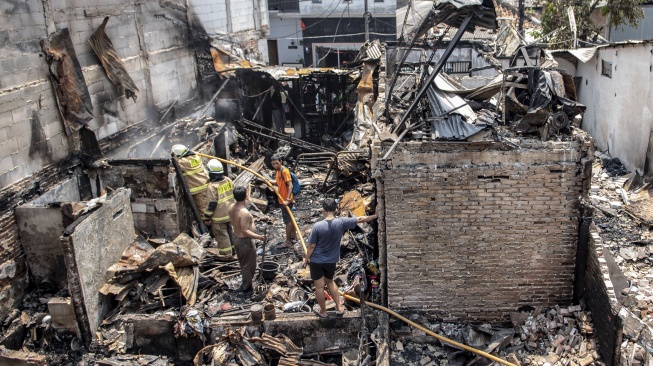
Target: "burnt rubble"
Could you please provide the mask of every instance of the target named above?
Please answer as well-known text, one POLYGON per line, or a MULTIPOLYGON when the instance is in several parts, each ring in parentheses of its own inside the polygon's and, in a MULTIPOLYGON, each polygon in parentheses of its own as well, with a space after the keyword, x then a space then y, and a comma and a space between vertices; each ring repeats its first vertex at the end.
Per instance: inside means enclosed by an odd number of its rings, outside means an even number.
MULTIPOLYGON (((511 313, 512 327, 501 327, 488 324, 469 325, 422 319, 417 315, 410 317, 433 331, 464 344, 492 353, 496 353, 509 362, 524 365, 602 365, 597 350, 597 345, 591 321, 591 314, 580 305, 564 307, 558 306, 552 309, 538 308, 511 313)), ((408 328, 399 322, 390 321, 394 341, 393 343, 392 364, 401 365, 450 365, 483 364, 484 360, 447 344, 438 342, 418 330, 408 328)))
MULTIPOLYGON (((402 141, 492 141, 516 149, 525 140, 587 140, 578 126, 585 107, 577 102, 573 78, 545 56, 530 59, 527 50, 511 46, 527 66, 502 68, 500 62, 491 62, 500 75, 473 89, 443 71, 448 58, 467 29, 498 27, 492 1, 472 0, 459 7, 445 1, 430 9, 423 23, 406 32, 413 38, 402 38, 393 58, 386 61, 386 45, 368 41, 349 69, 321 69, 267 68, 245 59, 235 47, 211 46, 210 101, 192 115, 181 119, 164 112, 159 121, 176 120, 114 151, 111 159, 84 159, 84 175, 90 195, 47 205, 62 210, 67 236, 82 222, 110 204, 117 191, 129 204, 110 213, 111 219, 123 218, 137 207, 136 215, 155 214, 170 220, 179 232, 166 231, 164 225, 131 231, 130 221, 124 242, 112 243, 111 258, 102 256, 104 280, 81 289, 79 258, 75 258, 75 245, 69 240, 65 255, 65 285, 43 281, 24 297, 22 306, 3 321, 0 354, 7 358, 33 358, 35 364, 162 365, 174 364, 237 365, 479 365, 491 362, 393 319, 385 335, 383 313, 371 305, 384 304, 377 224, 361 224, 343 236, 335 281, 341 291, 351 296, 345 303, 348 313, 324 321, 313 314, 316 301, 309 271, 301 265, 305 249, 301 240, 284 249, 285 233, 277 198, 266 183, 275 175, 269 164, 271 154, 278 154, 298 177, 303 189, 292 211, 302 237, 308 237, 313 224, 322 218, 321 202, 326 196, 339 198, 339 216, 362 216, 375 212, 377 196, 370 153, 372 140, 384 142, 384 161, 402 141), (217 156, 237 164, 226 165, 226 172, 236 183, 251 188, 249 207, 258 233, 266 233, 268 241, 256 243, 258 268, 253 294, 242 292, 238 261, 221 258, 174 160, 168 161, 170 146, 182 142, 205 156, 217 156), (308 339, 325 325, 350 334, 348 339, 337 333, 313 350, 308 339), (123 174, 114 179, 102 174, 123 164, 133 164, 151 177, 123 174), (448 26, 437 38, 420 40, 437 24, 448 26), (83 306, 90 288, 99 299, 87 309, 83 306), (406 61, 412 50, 423 56, 421 62, 406 61), (445 48, 445 55, 434 61, 436 48, 445 48), (214 105, 214 116, 205 114, 214 105)), ((602 365, 591 312, 581 304, 515 309, 507 324, 466 324, 414 314, 409 318, 437 334, 520 365, 602 365)), ((651 256, 648 184, 606 157, 602 166, 597 158, 588 205, 596 208, 595 224, 625 276, 627 285, 618 291, 621 303, 650 326, 653 321, 651 256)), ((91 42, 111 81, 134 100, 138 91, 103 31, 107 18, 91 42)), ((79 130, 88 122, 83 79, 76 91, 56 90, 59 94, 78 99, 73 111, 63 110, 67 131, 79 130)), ((80 67, 57 59, 55 49, 68 46, 65 32, 44 45, 53 73, 76 80, 80 67)), ((627 334, 622 353, 641 364, 646 361, 641 340, 627 334)), ((336 304, 330 299, 326 307, 332 314, 336 304)))

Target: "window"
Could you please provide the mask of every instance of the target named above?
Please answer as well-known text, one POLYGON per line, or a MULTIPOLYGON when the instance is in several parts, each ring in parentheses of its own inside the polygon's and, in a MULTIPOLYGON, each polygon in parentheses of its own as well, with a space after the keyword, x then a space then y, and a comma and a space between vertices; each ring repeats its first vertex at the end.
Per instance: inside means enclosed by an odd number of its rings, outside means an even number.
POLYGON ((374 0, 375 3, 380 3, 384 2, 384 0, 374 0))
POLYGON ((467 61, 455 61, 453 62, 446 62, 445 67, 444 65, 444 70, 447 74, 458 73, 468 73, 471 68, 471 62, 467 61))
POLYGON ((312 0, 312 3, 322 3, 322 1, 320 0, 312 0))
POLYGON ((602 66, 601 75, 606 76, 610 78, 612 78, 612 63, 604 60, 602 60, 602 66))

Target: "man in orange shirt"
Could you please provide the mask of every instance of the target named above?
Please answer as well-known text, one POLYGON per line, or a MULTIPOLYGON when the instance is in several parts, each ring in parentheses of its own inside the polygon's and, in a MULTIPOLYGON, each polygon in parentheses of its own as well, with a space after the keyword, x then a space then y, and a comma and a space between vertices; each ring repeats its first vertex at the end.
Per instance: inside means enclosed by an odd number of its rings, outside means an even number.
POLYGON ((276 172, 276 184, 278 188, 278 192, 281 197, 277 199, 282 208, 282 217, 285 225, 286 237, 285 242, 278 248, 284 248, 292 246, 292 240, 297 238, 290 214, 287 212, 286 207, 292 210, 293 204, 293 200, 292 189, 293 191, 292 177, 289 169, 283 166, 281 159, 277 154, 271 156, 271 163, 276 172))

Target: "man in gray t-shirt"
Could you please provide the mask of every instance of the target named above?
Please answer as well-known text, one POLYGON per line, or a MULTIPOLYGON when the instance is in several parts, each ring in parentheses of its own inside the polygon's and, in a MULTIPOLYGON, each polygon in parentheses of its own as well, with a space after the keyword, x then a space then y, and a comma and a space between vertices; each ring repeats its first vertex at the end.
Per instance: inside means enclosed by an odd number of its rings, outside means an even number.
POLYGON ((355 228, 358 223, 368 222, 377 218, 377 214, 370 216, 347 218, 335 218, 335 213, 337 206, 335 199, 325 199, 322 203, 325 219, 316 223, 313 227, 311 234, 308 241, 307 256, 303 264, 309 263, 311 278, 314 282, 316 289, 315 294, 321 310, 315 312, 319 317, 326 318, 327 316, 324 289, 325 284, 337 307, 337 314, 340 315, 344 313, 344 309, 341 303, 337 287, 333 281, 337 263, 340 257, 340 242, 345 231, 355 228))

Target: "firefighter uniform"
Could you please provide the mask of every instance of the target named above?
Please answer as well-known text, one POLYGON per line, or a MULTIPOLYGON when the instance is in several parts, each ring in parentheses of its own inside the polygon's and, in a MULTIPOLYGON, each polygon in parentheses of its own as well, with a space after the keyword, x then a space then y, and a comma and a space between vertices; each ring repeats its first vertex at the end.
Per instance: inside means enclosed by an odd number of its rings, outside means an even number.
MULTIPOLYGON (((207 217, 211 218, 211 231, 218 244, 218 252, 220 257, 228 258, 232 258, 234 252, 230 238, 230 219, 228 213, 229 207, 235 202, 233 194, 233 181, 227 177, 222 176, 222 179, 209 182, 207 193, 207 205, 204 214, 207 217)), ((210 178, 213 180, 213 176, 210 178)))
POLYGON ((202 211, 207 205, 207 191, 209 179, 208 174, 203 164, 202 157, 194 154, 178 157, 178 163, 197 208, 202 215, 202 211))

